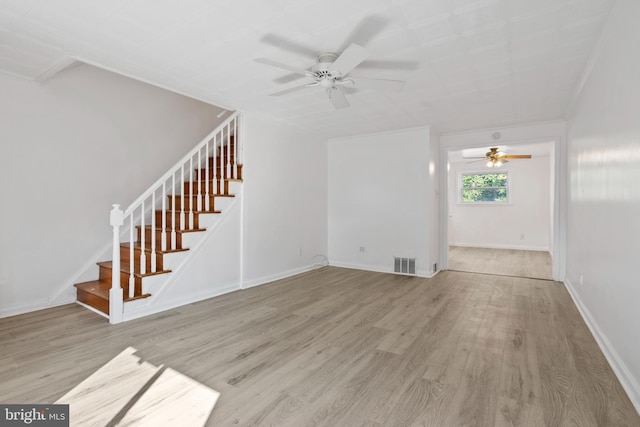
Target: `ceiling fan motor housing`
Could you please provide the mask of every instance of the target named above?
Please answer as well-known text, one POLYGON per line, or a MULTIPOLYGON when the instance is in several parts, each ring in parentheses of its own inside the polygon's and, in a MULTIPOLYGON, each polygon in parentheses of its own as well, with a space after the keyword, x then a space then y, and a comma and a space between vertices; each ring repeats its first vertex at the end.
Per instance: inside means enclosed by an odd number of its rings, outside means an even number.
POLYGON ((322 88, 330 88, 334 86, 337 80, 341 79, 341 73, 336 70, 330 70, 331 65, 334 63, 338 56, 334 53, 323 53, 318 56, 318 62, 311 68, 315 79, 322 88))

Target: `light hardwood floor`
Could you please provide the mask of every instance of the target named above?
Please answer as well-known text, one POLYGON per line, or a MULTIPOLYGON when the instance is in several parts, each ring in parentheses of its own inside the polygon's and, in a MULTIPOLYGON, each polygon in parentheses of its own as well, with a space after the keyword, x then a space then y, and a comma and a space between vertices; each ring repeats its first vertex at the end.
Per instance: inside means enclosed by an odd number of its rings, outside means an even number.
POLYGON ((284 280, 185 306, 162 314, 114 326, 78 305, 70 305, 0 320, 0 403, 49 403, 55 401, 131 345, 142 362, 170 368, 221 393, 207 425, 215 426, 538 426, 640 426, 640 419, 560 282, 447 271, 429 279, 327 267, 284 280))
POLYGON ((449 246, 449 270, 488 274, 534 278, 552 280, 551 255, 544 251, 532 251, 505 249, 477 248, 458 246, 449 246))

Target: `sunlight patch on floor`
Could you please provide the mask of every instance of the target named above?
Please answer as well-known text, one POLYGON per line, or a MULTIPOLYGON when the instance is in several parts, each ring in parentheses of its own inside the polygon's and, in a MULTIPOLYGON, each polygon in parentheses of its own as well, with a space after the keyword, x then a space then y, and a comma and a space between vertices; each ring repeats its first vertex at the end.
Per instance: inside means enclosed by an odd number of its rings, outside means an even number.
POLYGON ((71 425, 122 426, 173 426, 178 425, 201 426, 206 423, 219 397, 218 392, 170 368, 158 367, 142 360, 134 354, 138 350, 129 347, 122 352, 73 389, 55 402, 69 404, 71 425))

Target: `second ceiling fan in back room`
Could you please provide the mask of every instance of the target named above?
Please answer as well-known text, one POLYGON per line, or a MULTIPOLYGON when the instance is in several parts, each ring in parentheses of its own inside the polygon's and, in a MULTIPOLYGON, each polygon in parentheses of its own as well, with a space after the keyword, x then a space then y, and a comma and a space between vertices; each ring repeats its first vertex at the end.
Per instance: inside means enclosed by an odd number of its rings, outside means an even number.
POLYGON ((510 155, 503 151, 499 151, 499 147, 491 147, 484 157, 463 157, 466 159, 480 159, 474 161, 487 161, 486 166, 490 168, 494 168, 499 167, 506 163, 511 159, 530 159, 533 157, 529 154, 521 155, 510 155))
POLYGON ((324 89, 329 100, 336 109, 345 108, 351 106, 345 95, 345 88, 396 91, 401 91, 406 83, 402 80, 382 79, 349 75, 357 67, 396 69, 416 69, 417 63, 409 61, 367 61, 369 54, 363 46, 385 27, 388 22, 384 17, 370 16, 361 21, 339 51, 339 54, 331 52, 319 52, 275 35, 268 35, 262 38, 264 42, 307 56, 316 56, 317 62, 309 69, 301 68, 265 58, 258 58, 254 61, 293 72, 298 77, 308 78, 309 82, 271 94, 271 96, 281 96, 304 89, 318 87, 324 89))

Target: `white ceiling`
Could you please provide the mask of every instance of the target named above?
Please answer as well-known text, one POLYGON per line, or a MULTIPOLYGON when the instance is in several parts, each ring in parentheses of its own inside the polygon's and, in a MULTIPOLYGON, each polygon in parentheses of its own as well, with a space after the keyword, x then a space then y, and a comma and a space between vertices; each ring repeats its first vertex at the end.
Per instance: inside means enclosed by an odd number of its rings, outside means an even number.
POLYGON ((614 0, 162 0, 0 0, 0 73, 36 80, 42 79, 68 63, 68 56, 230 109, 263 111, 328 137, 344 136, 431 125, 441 133, 563 118, 614 0), (267 94, 306 82, 289 80, 289 72, 252 61, 260 56, 306 69, 316 62, 312 52, 339 51, 350 42, 361 42, 369 52, 371 61, 353 71, 361 76, 407 80, 403 93, 364 91, 346 94, 352 107, 335 111, 320 88, 309 88, 278 98, 267 94), (389 60, 401 68, 388 70, 389 60))

